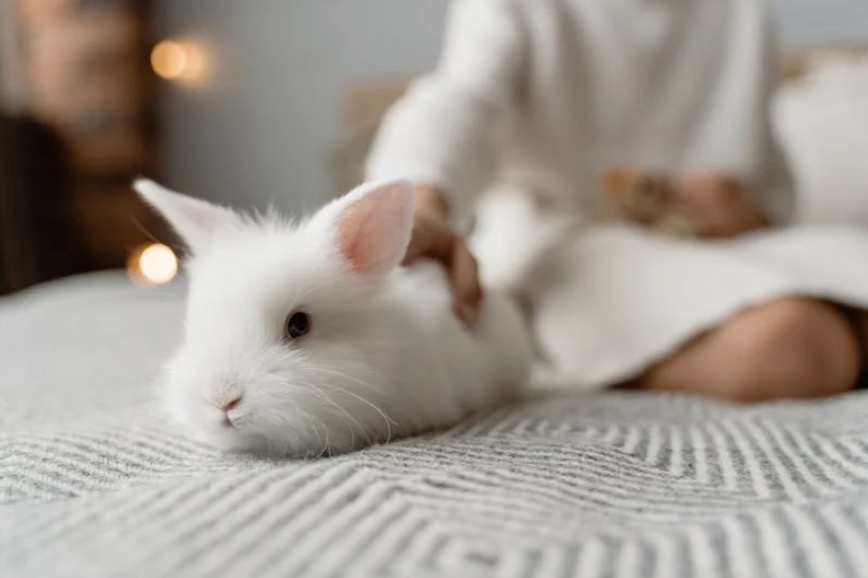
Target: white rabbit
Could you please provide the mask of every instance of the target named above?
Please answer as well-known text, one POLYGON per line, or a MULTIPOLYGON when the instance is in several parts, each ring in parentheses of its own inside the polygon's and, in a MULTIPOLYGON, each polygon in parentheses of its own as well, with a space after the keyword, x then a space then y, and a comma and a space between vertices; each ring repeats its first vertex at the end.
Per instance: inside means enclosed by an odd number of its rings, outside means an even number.
POLYGON ((452 425, 470 412, 502 403, 520 393, 528 377, 532 353, 524 324, 513 302, 493 292, 486 295, 475 328, 468 332, 453 315, 445 270, 432 263, 399 267, 411 235, 414 196, 409 184, 401 182, 367 184, 332 202, 303 222, 294 225, 273 215, 254 218, 168 190, 144 178, 134 184, 140 195, 166 218, 187 244, 191 254, 186 268, 189 278, 184 342, 167 365, 165 389, 169 410, 199 439, 225 450, 243 450, 301 457, 339 453, 418 432, 452 425))

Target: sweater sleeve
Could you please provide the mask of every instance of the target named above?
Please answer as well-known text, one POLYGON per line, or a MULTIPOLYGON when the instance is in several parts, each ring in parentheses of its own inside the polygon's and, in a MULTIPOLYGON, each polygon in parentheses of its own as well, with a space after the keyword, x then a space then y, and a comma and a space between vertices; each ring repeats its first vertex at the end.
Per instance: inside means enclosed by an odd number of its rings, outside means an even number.
POLYGON ((511 108, 515 102, 522 73, 524 45, 519 19, 511 0, 453 0, 448 16, 443 50, 436 70, 413 84, 403 98, 386 114, 369 156, 366 169, 368 179, 406 178, 439 186, 447 197, 454 222, 459 227, 467 222, 478 194, 490 181, 497 166, 501 136, 511 108))

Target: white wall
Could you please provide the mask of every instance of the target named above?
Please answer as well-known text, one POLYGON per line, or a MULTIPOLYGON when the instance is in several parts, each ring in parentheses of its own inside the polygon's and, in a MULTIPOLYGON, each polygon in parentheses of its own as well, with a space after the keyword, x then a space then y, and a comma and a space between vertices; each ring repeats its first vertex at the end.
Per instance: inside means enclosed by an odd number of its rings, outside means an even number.
POLYGON ((864 44, 868 43, 868 0, 774 0, 778 14, 780 33, 787 44, 796 46, 820 44, 831 42, 856 42, 864 44))
MULTIPOLYGON (((327 156, 338 137, 340 92, 354 79, 408 75, 431 67, 436 60, 447 0, 158 0, 156 19, 159 36, 201 36, 214 46, 217 68, 215 85, 203 92, 190 92, 167 87, 163 122, 169 184, 196 194, 241 205, 262 207, 273 199, 278 206, 295 212, 321 203, 331 189, 327 156)), ((857 40, 868 42, 868 0, 775 0, 784 40, 788 45, 857 40)))
POLYGON ((212 43, 217 67, 214 86, 199 93, 168 87, 163 126, 169 184, 203 196, 262 207, 273 199, 279 207, 295 210, 317 206, 332 188, 328 171, 329 155, 339 134, 340 97, 346 86, 354 80, 408 75, 432 66, 436 59, 447 0, 161 0, 156 25, 162 35, 198 35, 212 43))

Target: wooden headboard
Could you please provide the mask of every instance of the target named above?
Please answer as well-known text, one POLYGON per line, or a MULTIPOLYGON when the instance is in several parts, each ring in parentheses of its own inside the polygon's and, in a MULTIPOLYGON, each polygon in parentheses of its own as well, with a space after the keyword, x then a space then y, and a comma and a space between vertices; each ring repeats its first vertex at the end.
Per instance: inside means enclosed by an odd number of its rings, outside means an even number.
POLYGON ((857 60, 868 57, 868 44, 849 44, 845 45, 839 45, 821 46, 806 50, 792 53, 784 56, 781 62, 781 77, 783 82, 789 82, 797 80, 829 59, 844 60, 857 60))

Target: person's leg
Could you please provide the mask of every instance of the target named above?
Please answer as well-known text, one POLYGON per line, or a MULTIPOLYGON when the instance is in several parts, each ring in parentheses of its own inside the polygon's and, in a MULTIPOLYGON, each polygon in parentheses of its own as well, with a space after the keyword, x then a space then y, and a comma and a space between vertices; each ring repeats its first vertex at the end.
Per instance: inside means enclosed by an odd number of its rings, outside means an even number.
POLYGON ((639 380, 638 385, 641 389, 699 394, 736 402, 758 402, 778 399, 823 397, 850 391, 856 382, 861 370, 862 353, 855 333, 845 317, 835 305, 812 299, 786 298, 747 310, 735 316, 717 328, 697 338, 671 356, 650 369, 639 380))

